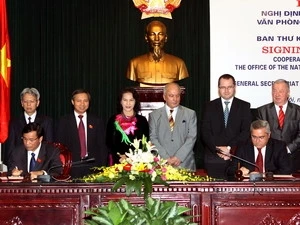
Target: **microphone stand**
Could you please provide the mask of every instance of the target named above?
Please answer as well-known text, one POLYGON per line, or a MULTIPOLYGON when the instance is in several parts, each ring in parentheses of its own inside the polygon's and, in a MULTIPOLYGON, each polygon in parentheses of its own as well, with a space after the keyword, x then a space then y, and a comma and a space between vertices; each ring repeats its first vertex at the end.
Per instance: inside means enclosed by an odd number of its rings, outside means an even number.
MULTIPOLYGON (((37 176, 37 181, 42 182, 43 182, 47 183, 51 181, 50 171, 57 168, 63 167, 66 165, 62 164, 64 165, 58 165, 50 167, 47 172, 47 175, 41 175, 37 176)), ((95 158, 89 158, 84 160, 73 162, 75 163, 71 163, 71 167, 74 166, 79 166, 85 164, 90 163, 95 161, 95 158)), ((69 175, 62 175, 62 174, 58 176, 52 176, 53 179, 57 181, 66 181, 70 179, 72 177, 69 175)))
MULTIPOLYGON (((255 164, 249 161, 232 154, 228 152, 227 154, 227 152, 223 152, 221 149, 217 148, 216 149, 217 152, 222 154, 226 156, 234 158, 238 160, 246 163, 253 166, 258 169, 259 172, 259 167, 255 164)), ((262 181, 263 177, 262 173, 258 172, 254 172, 256 173, 250 173, 249 176, 249 181, 254 181, 252 182, 258 181, 262 181)))

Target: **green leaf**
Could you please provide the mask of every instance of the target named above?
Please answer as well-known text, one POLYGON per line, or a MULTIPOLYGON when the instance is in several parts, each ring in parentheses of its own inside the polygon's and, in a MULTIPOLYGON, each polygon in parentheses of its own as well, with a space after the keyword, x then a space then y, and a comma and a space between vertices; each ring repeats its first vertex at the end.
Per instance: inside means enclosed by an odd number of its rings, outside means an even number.
POLYGON ((152 194, 152 182, 150 177, 149 176, 145 178, 144 183, 144 199, 145 199, 150 195, 152 194))
POLYGON ((105 225, 114 225, 111 220, 100 216, 94 216, 96 217, 92 217, 92 221, 98 222, 98 224, 105 225))
POLYGON ((191 210, 192 209, 182 206, 178 206, 177 210, 178 214, 179 215, 180 215, 191 210))
POLYGON ((149 209, 151 214, 153 215, 157 215, 158 214, 160 209, 161 203, 160 199, 157 199, 153 200, 153 199, 149 197, 146 203, 147 204, 147 208, 149 209))
POLYGON ((113 185, 112 190, 112 191, 116 191, 118 189, 124 184, 126 183, 127 178, 125 177, 121 177, 121 178, 117 180, 115 184, 113 185))
POLYGON ((119 207, 115 206, 115 207, 111 209, 108 213, 109 218, 112 220, 113 224, 119 224, 121 221, 122 215, 124 215, 123 211, 122 213, 119 207))
POLYGON ((156 219, 152 221, 151 224, 152 225, 167 225, 167 223, 162 219, 156 219))
POLYGON ((140 180, 135 180, 137 181, 133 182, 132 187, 133 185, 133 188, 138 196, 142 195, 141 194, 142 186, 143 182, 140 180))
POLYGON ((84 223, 86 225, 97 225, 99 224, 91 220, 85 220, 84 223))

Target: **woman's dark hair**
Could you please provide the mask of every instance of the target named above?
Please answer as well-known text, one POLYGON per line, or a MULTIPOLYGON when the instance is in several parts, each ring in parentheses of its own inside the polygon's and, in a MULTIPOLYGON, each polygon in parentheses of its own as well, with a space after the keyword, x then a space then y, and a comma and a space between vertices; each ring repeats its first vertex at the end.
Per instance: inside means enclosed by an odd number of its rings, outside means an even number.
POLYGON ((121 113, 123 109, 121 103, 122 97, 123 99, 123 94, 128 93, 132 93, 133 97, 135 100, 135 104, 133 109, 136 114, 139 112, 140 112, 141 108, 139 97, 139 95, 135 89, 130 87, 126 87, 128 88, 124 88, 119 94, 117 102, 117 113, 121 113))

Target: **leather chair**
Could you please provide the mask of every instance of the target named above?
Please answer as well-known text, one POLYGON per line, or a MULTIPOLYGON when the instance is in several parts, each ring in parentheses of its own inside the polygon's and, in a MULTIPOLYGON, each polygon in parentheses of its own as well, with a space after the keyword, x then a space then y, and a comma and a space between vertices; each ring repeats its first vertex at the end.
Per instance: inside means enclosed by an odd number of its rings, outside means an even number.
POLYGON ((63 170, 61 174, 57 176, 53 176, 52 178, 57 181, 66 181, 70 179, 71 178, 70 173, 71 168, 72 164, 72 155, 70 150, 64 145, 60 143, 56 142, 50 144, 54 145, 53 146, 60 150, 60 158, 63 165, 63 170))

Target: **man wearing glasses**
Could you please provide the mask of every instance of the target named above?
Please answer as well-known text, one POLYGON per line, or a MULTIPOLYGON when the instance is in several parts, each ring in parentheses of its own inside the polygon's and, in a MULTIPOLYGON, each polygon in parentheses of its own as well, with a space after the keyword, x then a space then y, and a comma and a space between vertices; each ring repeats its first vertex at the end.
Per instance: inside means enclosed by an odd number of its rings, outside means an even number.
POLYGON ((253 171, 257 171, 261 173, 271 172, 274 174, 291 174, 291 165, 289 157, 287 152, 285 142, 271 138, 270 126, 268 122, 263 120, 257 120, 252 123, 250 128, 251 136, 250 140, 246 144, 239 146, 236 152, 236 156, 246 160, 256 165, 258 167, 255 167, 240 160, 240 168, 238 168, 238 160, 232 159, 231 165, 228 171, 229 176, 233 176, 235 172, 239 169, 243 172, 243 176, 247 175, 253 171))
POLYGON ((226 151, 235 150, 238 145, 246 141, 250 137, 249 129, 252 119, 250 108, 250 103, 244 101, 235 97, 236 87, 235 78, 229 74, 220 75, 218 82, 219 95, 220 97, 209 102, 204 111, 204 115, 201 124, 201 135, 205 150, 204 160, 205 168, 209 176, 217 178, 226 179, 226 169, 228 165, 228 161, 223 160, 222 156, 218 155, 216 151, 216 147, 226 152, 226 151))
POLYGON ((50 144, 43 142, 43 129, 41 125, 37 123, 29 123, 22 129, 22 137, 23 145, 20 145, 13 150, 8 161, 8 167, 9 175, 18 176, 25 176, 29 175, 31 179, 35 179, 39 175, 45 175, 48 171, 52 175, 59 175, 62 170, 62 163, 60 159, 60 151, 54 147, 50 144), (48 170, 52 167, 51 171, 48 170))

